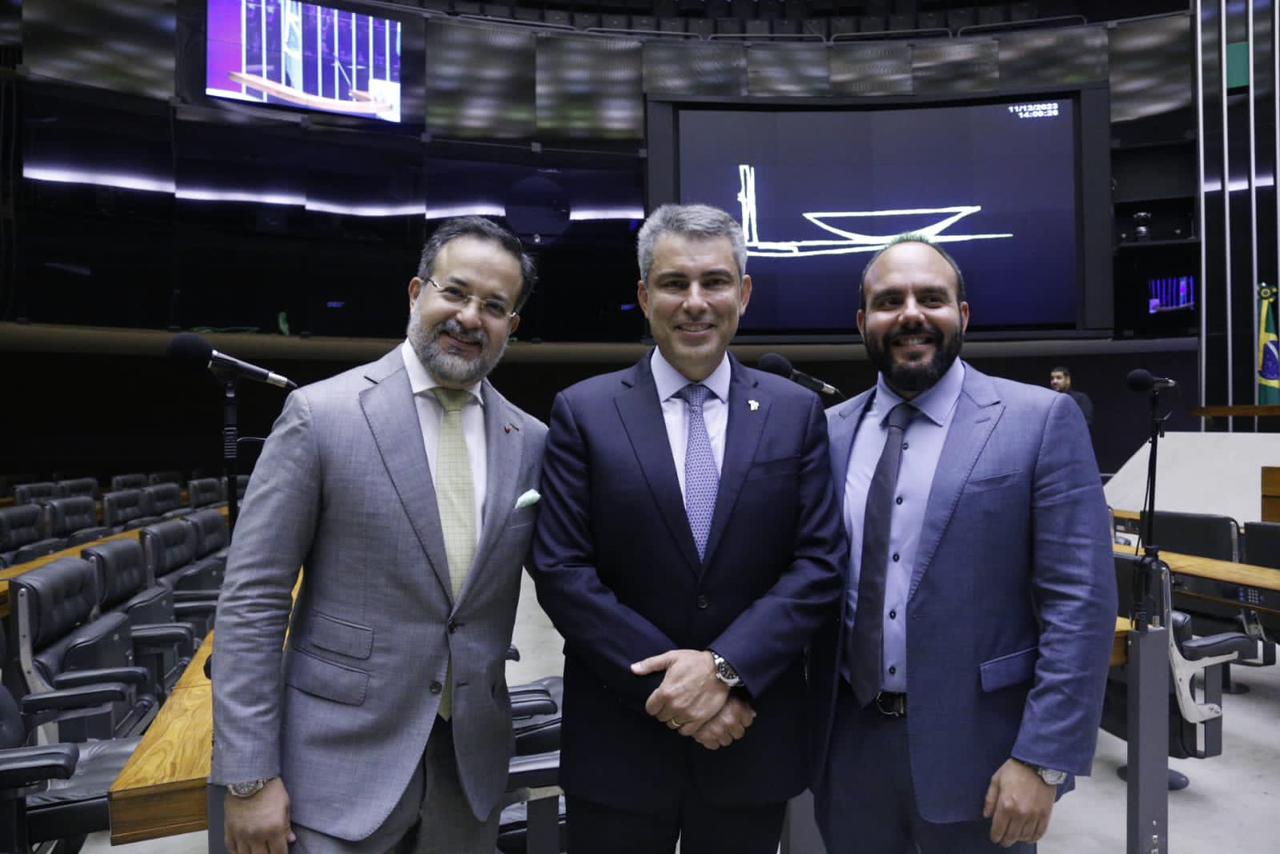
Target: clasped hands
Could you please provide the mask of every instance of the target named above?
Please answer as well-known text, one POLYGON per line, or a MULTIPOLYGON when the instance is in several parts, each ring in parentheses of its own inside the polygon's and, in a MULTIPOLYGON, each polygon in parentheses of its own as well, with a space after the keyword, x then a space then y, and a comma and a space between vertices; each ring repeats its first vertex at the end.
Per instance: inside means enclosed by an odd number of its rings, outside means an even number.
POLYGON ((709 651, 675 649, 630 665, 632 672, 640 676, 666 671, 662 683, 648 698, 645 705, 646 712, 683 736, 691 737, 704 747, 712 750, 728 746, 744 736, 757 714, 746 701, 730 692, 729 687, 716 678, 714 661, 709 651))

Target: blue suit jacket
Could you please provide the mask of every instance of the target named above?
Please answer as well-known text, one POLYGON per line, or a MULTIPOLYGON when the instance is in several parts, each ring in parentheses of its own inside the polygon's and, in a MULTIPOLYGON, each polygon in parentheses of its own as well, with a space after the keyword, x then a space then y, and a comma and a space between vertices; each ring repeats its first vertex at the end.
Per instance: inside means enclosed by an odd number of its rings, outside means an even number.
POLYGON ((817 396, 785 380, 732 363, 724 462, 705 560, 699 561, 687 519, 648 356, 630 369, 589 379, 560 393, 554 402, 542 480, 542 498, 531 569, 542 605, 566 640, 561 783, 567 792, 611 806, 656 810, 676 803, 690 777, 709 800, 727 805, 780 802, 804 790, 809 774, 804 652, 818 626, 833 620, 841 587, 840 564, 847 549, 832 486, 825 420, 817 396), (661 681, 661 674, 638 678, 630 672, 631 663, 675 648, 715 649, 736 667, 758 716, 743 740, 713 752, 673 732, 644 712, 644 702, 661 681))
MULTIPOLYGON (((1078 406, 1066 394, 984 375, 967 364, 964 384, 931 487, 907 605, 908 726, 912 777, 921 814, 932 823, 978 820, 991 775, 1009 757, 1074 774, 1088 774, 1093 757, 1114 630, 1116 595, 1108 513, 1089 436, 1078 406)), ((814 650, 818 770, 824 766, 844 639, 842 621, 829 625, 814 650)), ((841 492, 857 431, 871 391, 828 411, 833 471, 841 492)), ((832 768, 832 785, 840 785, 839 769, 832 768)))

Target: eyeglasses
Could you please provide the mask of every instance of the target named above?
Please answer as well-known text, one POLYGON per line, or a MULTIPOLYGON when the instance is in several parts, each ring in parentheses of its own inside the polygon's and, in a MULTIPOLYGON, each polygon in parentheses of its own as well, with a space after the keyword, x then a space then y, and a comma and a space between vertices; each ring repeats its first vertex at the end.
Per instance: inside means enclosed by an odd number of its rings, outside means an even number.
POLYGON ((480 312, 483 316, 496 322, 504 321, 516 316, 516 312, 506 301, 495 298, 484 299, 470 294, 458 286, 452 285, 442 285, 431 278, 424 280, 437 290, 444 301, 461 311, 474 300, 477 304, 480 312))

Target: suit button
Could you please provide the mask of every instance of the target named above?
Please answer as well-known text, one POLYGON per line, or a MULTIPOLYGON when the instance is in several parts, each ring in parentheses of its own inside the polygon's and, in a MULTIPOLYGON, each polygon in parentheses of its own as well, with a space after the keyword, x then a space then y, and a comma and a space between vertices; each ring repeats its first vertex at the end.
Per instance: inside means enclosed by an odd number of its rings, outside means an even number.
POLYGON ((892 675, 896 674, 896 666, 890 666, 888 670, 889 674, 892 675))
POLYGON ((893 562, 899 562, 900 560, 900 555, 897 553, 893 553, 892 558, 893 562))
POLYGON ((890 610, 889 615, 890 619, 896 619, 896 610, 890 610))
POLYGON ((455 621, 451 620, 447 623, 447 631, 452 634, 456 632, 461 625, 455 621))
POLYGON ((704 610, 708 608, 710 603, 708 599, 705 595, 699 594, 696 599, 695 603, 697 608, 700 610, 704 610))
POLYGON ((440 694, 444 688, 441 683, 437 681, 433 681, 430 685, 429 689, 432 694, 440 694))

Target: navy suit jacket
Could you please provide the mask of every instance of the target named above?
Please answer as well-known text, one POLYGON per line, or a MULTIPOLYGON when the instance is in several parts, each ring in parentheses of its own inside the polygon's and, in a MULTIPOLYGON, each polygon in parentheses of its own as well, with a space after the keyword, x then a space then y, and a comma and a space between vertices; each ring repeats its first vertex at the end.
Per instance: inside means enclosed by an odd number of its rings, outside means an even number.
POLYGON ((847 548, 832 486, 825 419, 816 395, 780 378, 732 363, 724 460, 705 560, 699 560, 687 519, 648 356, 632 368, 586 380, 560 393, 554 403, 542 478, 542 498, 531 569, 542 605, 566 640, 561 783, 568 793, 610 806, 656 810, 674 805, 690 781, 712 802, 734 805, 781 802, 805 789, 809 774, 805 650, 819 625, 833 620, 841 588, 840 567, 847 548), (631 663, 677 648, 714 649, 735 666, 758 716, 743 740, 713 752, 672 731, 644 712, 644 703, 661 682, 662 673, 640 678, 630 672, 631 663))
MULTIPOLYGON (((1116 596, 1109 517, 1090 440, 1080 409, 1066 394, 984 375, 967 364, 964 383, 929 494, 907 605, 908 738, 912 778, 921 815, 931 822, 978 821, 991 775, 1010 757, 1077 775, 1090 772, 1115 626, 1116 596)), ((818 770, 824 766, 845 639, 842 620, 829 625, 813 647, 818 770)), ((828 411, 833 472, 841 494, 856 433, 871 394, 870 390, 828 411)), ((875 785, 874 781, 841 780, 838 768, 831 768, 831 785, 875 785)))

